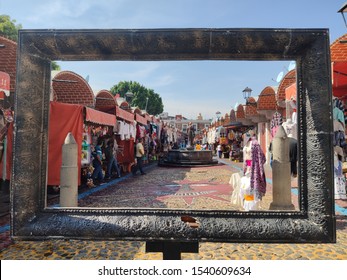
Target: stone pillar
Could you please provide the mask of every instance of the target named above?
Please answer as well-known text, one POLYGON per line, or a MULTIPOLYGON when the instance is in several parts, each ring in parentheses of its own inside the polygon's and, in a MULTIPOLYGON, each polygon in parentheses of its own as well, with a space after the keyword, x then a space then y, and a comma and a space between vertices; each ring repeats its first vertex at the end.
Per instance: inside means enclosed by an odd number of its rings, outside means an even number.
POLYGON ((77 162, 78 158, 78 146, 72 134, 69 132, 66 137, 62 149, 62 163, 60 177, 60 207, 78 207, 78 177, 79 175, 77 162))
POLYGON ((270 210, 294 210, 295 208, 291 200, 291 176, 290 172, 289 149, 289 140, 283 127, 281 125, 272 141, 273 157, 272 169, 273 181, 273 200, 270 205, 270 210))

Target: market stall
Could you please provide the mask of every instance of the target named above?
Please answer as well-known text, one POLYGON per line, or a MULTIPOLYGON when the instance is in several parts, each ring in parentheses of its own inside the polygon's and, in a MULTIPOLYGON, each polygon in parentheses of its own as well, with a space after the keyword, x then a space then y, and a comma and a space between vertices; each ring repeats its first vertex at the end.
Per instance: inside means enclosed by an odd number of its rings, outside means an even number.
POLYGON ((115 112, 117 119, 117 124, 114 130, 114 132, 118 146, 117 158, 118 162, 122 168, 123 172, 131 172, 131 167, 134 163, 135 156, 134 155, 134 146, 136 134, 136 122, 134 118, 134 114, 133 113, 121 108, 116 105, 115 112))
MULTIPOLYGON (((62 162, 62 147, 68 133, 71 132, 75 139, 78 146, 78 150, 82 152, 78 154, 78 167, 82 175, 83 168, 87 168, 91 162, 91 151, 92 141, 95 131, 100 130, 96 128, 102 128, 103 133, 111 131, 116 121, 116 117, 113 115, 105 113, 86 107, 82 105, 68 104, 56 102, 50 102, 49 126, 48 149, 47 184, 50 186, 60 186, 60 170, 62 162)), ((7 134, 8 143, 6 151, 6 179, 10 181, 10 174, 12 162, 12 149, 13 127, 14 126, 10 125, 7 134)), ((81 183, 81 175, 79 178, 79 186, 81 183)))
MULTIPOLYGON (((50 109, 49 135, 48 152, 48 172, 47 185, 60 185, 60 172, 57 172, 60 168, 62 160, 62 148, 66 135, 70 132, 72 133, 78 145, 78 150, 82 152, 78 154, 78 165, 82 173, 84 168, 89 168, 91 161, 91 152, 92 146, 95 146, 98 137, 112 134, 113 128, 116 122, 116 118, 114 115, 105 113, 82 105, 68 104, 56 102, 50 102, 50 109)), ((84 179, 82 175, 79 179, 79 186, 81 183, 81 178, 84 179)))

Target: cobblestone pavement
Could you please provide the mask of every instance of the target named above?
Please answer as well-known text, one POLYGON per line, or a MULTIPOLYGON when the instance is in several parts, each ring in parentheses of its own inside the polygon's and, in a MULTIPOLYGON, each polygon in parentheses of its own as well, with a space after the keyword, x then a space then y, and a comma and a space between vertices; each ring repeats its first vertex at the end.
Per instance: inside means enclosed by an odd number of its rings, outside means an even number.
MULTIPOLYGON (((141 207, 199 209, 221 209, 238 210, 237 206, 230 204, 230 197, 232 190, 229 181, 231 174, 240 170, 242 164, 223 159, 225 164, 211 167, 185 168, 168 168, 151 166, 146 169, 147 174, 143 176, 135 176, 129 175, 109 183, 105 188, 100 187, 90 190, 90 195, 79 198, 79 206, 90 207, 141 207)), ((336 200, 337 232, 337 242, 333 244, 281 244, 247 243, 223 243, 203 242, 199 243, 199 254, 182 253, 182 259, 191 260, 305 260, 347 260, 347 200, 336 200)), ((145 242, 139 241, 97 241, 71 240, 25 241, 11 242, 8 230, 0 234, 0 259, 15 259, 24 260, 35 259, 42 260, 63 259, 84 260, 88 259, 97 260, 162 260, 162 253, 145 253, 145 242)), ((267 171, 268 184, 267 193, 264 197, 262 207, 267 209, 272 199, 271 190, 271 171, 267 171)), ((0 219, 0 225, 4 230, 8 222, 8 217, 0 219)), ((293 204, 297 210, 297 197, 293 191, 293 204)), ((51 205, 57 203, 57 199, 50 201, 51 205)))

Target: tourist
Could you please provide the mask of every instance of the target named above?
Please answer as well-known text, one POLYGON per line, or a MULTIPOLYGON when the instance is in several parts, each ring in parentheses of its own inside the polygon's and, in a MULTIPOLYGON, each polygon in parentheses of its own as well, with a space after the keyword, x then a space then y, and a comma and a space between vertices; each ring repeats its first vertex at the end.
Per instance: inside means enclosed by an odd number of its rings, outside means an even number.
POLYGON ((143 170, 143 159, 145 152, 144 154, 143 140, 144 139, 140 138, 136 140, 137 144, 136 145, 136 152, 135 154, 137 163, 134 169, 133 170, 133 175, 136 175, 138 169, 140 171, 141 175, 145 175, 146 174, 143 170))
POLYGON ((107 146, 105 150, 105 156, 107 163, 107 172, 105 178, 106 179, 111 179, 113 170, 114 170, 117 172, 117 176, 119 179, 120 175, 120 169, 117 163, 116 155, 114 155, 114 140, 112 139, 110 139, 107 144, 107 146))
POLYGON ((223 153, 222 149, 222 145, 219 143, 217 147, 217 151, 219 159, 220 158, 222 158, 222 151, 223 153))
POLYGON ((103 158, 103 154, 102 150, 103 144, 103 140, 99 138, 96 146, 92 155, 93 155, 93 162, 92 162, 94 169, 92 176, 93 181, 94 179, 94 184, 97 185, 103 182, 104 177, 103 172, 102 166, 103 162, 102 163, 103 158))

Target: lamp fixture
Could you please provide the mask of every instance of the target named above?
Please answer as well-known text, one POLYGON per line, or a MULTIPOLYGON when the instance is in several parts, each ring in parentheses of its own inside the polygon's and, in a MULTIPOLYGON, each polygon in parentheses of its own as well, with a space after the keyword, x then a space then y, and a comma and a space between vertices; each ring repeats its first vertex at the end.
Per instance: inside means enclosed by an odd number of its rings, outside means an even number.
POLYGON ((242 91, 243 95, 243 96, 246 101, 246 105, 255 105, 258 104, 254 101, 251 101, 249 100, 251 96, 252 90, 251 88, 247 87, 242 91))
POLYGON ((128 91, 125 93, 125 96, 128 98, 132 98, 134 95, 132 92, 128 91))
POLYGON ((148 102, 149 97, 146 97, 145 111, 147 112, 147 108, 148 102))
POLYGON ((134 95, 132 92, 128 91, 125 93, 125 98, 129 105, 129 109, 130 108, 130 104, 134 95))
POLYGON ((221 113, 222 112, 218 111, 215 113, 218 121, 219 121, 221 114, 221 113))

